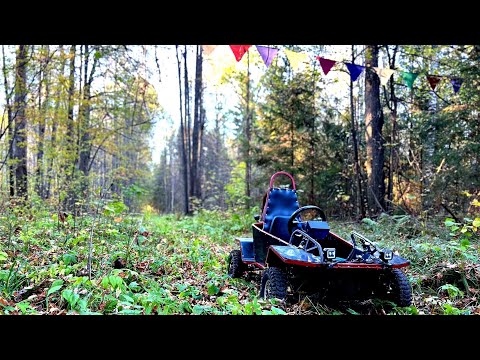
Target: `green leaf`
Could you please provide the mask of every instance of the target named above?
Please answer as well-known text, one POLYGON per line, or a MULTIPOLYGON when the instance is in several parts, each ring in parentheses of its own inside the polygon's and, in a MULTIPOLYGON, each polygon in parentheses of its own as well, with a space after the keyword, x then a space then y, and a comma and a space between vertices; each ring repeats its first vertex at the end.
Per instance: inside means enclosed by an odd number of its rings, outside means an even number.
POLYGON ((62 297, 69 303, 71 309, 73 309, 77 303, 80 297, 80 296, 69 289, 65 289, 62 293, 62 297))
POLYGON ((132 290, 134 291, 138 291, 142 289, 141 288, 137 282, 133 281, 127 286, 132 290))
POLYGON ((285 311, 279 308, 275 307, 272 306, 271 310, 273 314, 278 315, 285 315, 286 313, 285 311))
POLYGON ((123 281, 123 279, 122 278, 118 276, 113 275, 109 277, 109 281, 112 286, 114 289, 118 288, 122 285, 123 281))
POLYGON ((419 315, 419 311, 418 310, 415 306, 412 305, 406 308, 409 314, 414 315, 419 315))
POLYGON ((76 255, 67 253, 68 254, 63 254, 62 257, 63 262, 67 265, 74 264, 78 261, 77 260, 76 255))
POLYGON ((118 314, 131 315, 138 315, 142 314, 142 310, 132 309, 122 309, 122 310, 118 312, 118 314))
POLYGON ((215 284, 211 284, 208 288, 208 295, 214 295, 218 294, 218 293, 220 289, 215 284))
POLYGON ((53 281, 51 288, 48 291, 46 295, 47 297, 51 294, 60 290, 63 285, 64 281, 60 279, 53 281))
POLYGON ((478 199, 474 199, 472 202, 472 205, 478 207, 480 207, 480 201, 478 199))
POLYGON ((100 51, 96 51, 94 54, 94 56, 97 60, 101 58, 102 56, 101 52, 100 51))
POLYGON ((470 241, 466 239, 462 239, 460 242, 460 245, 466 247, 468 247, 470 245, 470 241))
POLYGON ((480 228, 480 218, 475 218, 475 219, 472 223, 473 226, 478 228, 479 226, 480 228))
POLYGON ((454 225, 456 224, 453 218, 446 218, 444 223, 445 225, 445 226, 449 227, 454 225))
POLYGON ((347 311, 348 312, 353 315, 360 315, 360 313, 359 313, 354 310, 350 308, 348 308, 347 311))
POLYGON ((109 278, 110 277, 106 276, 102 279, 101 283, 102 287, 106 289, 109 287, 109 278))
POLYGON ((4 261, 8 258, 8 254, 6 252, 0 251, 0 261, 4 261))
POLYGON ((23 315, 24 313, 25 315, 26 310, 30 307, 30 303, 26 301, 21 301, 23 302, 20 302, 16 304, 20 309, 23 315))
POLYGON ((130 305, 135 303, 135 300, 131 297, 125 294, 121 294, 119 298, 121 300, 126 302, 130 305))
POLYGON ((193 307, 192 312, 193 314, 198 315, 202 314, 204 311, 204 307, 200 305, 199 306, 198 304, 193 307))

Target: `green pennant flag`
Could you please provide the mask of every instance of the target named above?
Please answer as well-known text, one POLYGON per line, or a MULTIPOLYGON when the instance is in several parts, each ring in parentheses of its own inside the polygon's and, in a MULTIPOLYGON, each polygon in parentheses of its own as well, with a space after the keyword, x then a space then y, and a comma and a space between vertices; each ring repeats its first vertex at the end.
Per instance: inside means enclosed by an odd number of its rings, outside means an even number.
POLYGON ((412 89, 413 87, 413 82, 415 81, 419 74, 418 73, 414 73, 402 71, 400 71, 400 74, 403 79, 409 88, 412 89))

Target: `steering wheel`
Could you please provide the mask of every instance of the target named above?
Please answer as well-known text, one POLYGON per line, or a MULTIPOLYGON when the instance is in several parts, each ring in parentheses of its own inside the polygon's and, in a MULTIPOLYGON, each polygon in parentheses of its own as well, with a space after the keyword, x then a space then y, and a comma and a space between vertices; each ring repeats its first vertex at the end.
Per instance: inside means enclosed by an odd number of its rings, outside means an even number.
POLYGON ((317 250, 318 255, 315 256, 320 256, 321 261, 323 262, 324 260, 323 253, 323 249, 322 247, 317 241, 307 234, 298 229, 296 229, 292 234, 290 238, 289 243, 292 244, 292 242, 295 236, 297 236, 301 238, 300 244, 296 247, 302 249, 306 252, 315 255, 315 251, 313 250, 317 250))
POLYGON ((360 239, 360 245, 362 246, 363 250, 364 251, 372 255, 379 251, 376 245, 371 241, 362 235, 356 232, 352 232, 352 233, 351 237, 355 248, 355 237, 360 239))
POLYGON ((316 206, 312 205, 309 205, 302 207, 293 212, 288 221, 288 231, 291 235, 293 231, 295 226, 299 224, 304 224, 307 222, 301 220, 301 213, 311 210, 315 210, 315 216, 311 220, 320 218, 322 221, 326 221, 326 216, 323 210, 316 206))

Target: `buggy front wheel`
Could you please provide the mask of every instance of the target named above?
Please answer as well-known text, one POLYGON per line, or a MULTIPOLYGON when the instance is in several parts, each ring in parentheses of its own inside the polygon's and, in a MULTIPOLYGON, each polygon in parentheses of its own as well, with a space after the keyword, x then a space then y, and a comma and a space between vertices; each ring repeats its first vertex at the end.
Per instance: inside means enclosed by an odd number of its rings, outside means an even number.
POLYGON ((402 270, 398 269, 390 269, 386 274, 386 281, 381 283, 382 288, 378 289, 381 296, 393 302, 400 307, 406 307, 411 305, 412 299, 412 291, 410 283, 407 277, 402 270))
POLYGON ((240 250, 232 250, 229 255, 228 260, 228 266, 227 271, 229 276, 233 278, 240 278, 243 274, 245 270, 245 266, 241 258, 241 254, 240 250))
POLYGON ((281 300, 285 300, 287 295, 287 277, 285 273, 282 269, 275 267, 269 267, 263 272, 262 281, 261 279, 260 297, 267 299, 276 298, 281 300))

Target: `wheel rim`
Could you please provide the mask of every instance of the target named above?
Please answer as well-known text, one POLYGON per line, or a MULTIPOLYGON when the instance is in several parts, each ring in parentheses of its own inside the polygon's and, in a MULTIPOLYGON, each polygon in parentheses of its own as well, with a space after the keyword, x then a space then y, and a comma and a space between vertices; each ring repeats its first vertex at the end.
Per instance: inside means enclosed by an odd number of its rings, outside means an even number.
POLYGON ((271 291, 271 287, 270 280, 268 279, 265 284, 265 291, 264 295, 265 299, 269 299, 270 297, 271 291))

